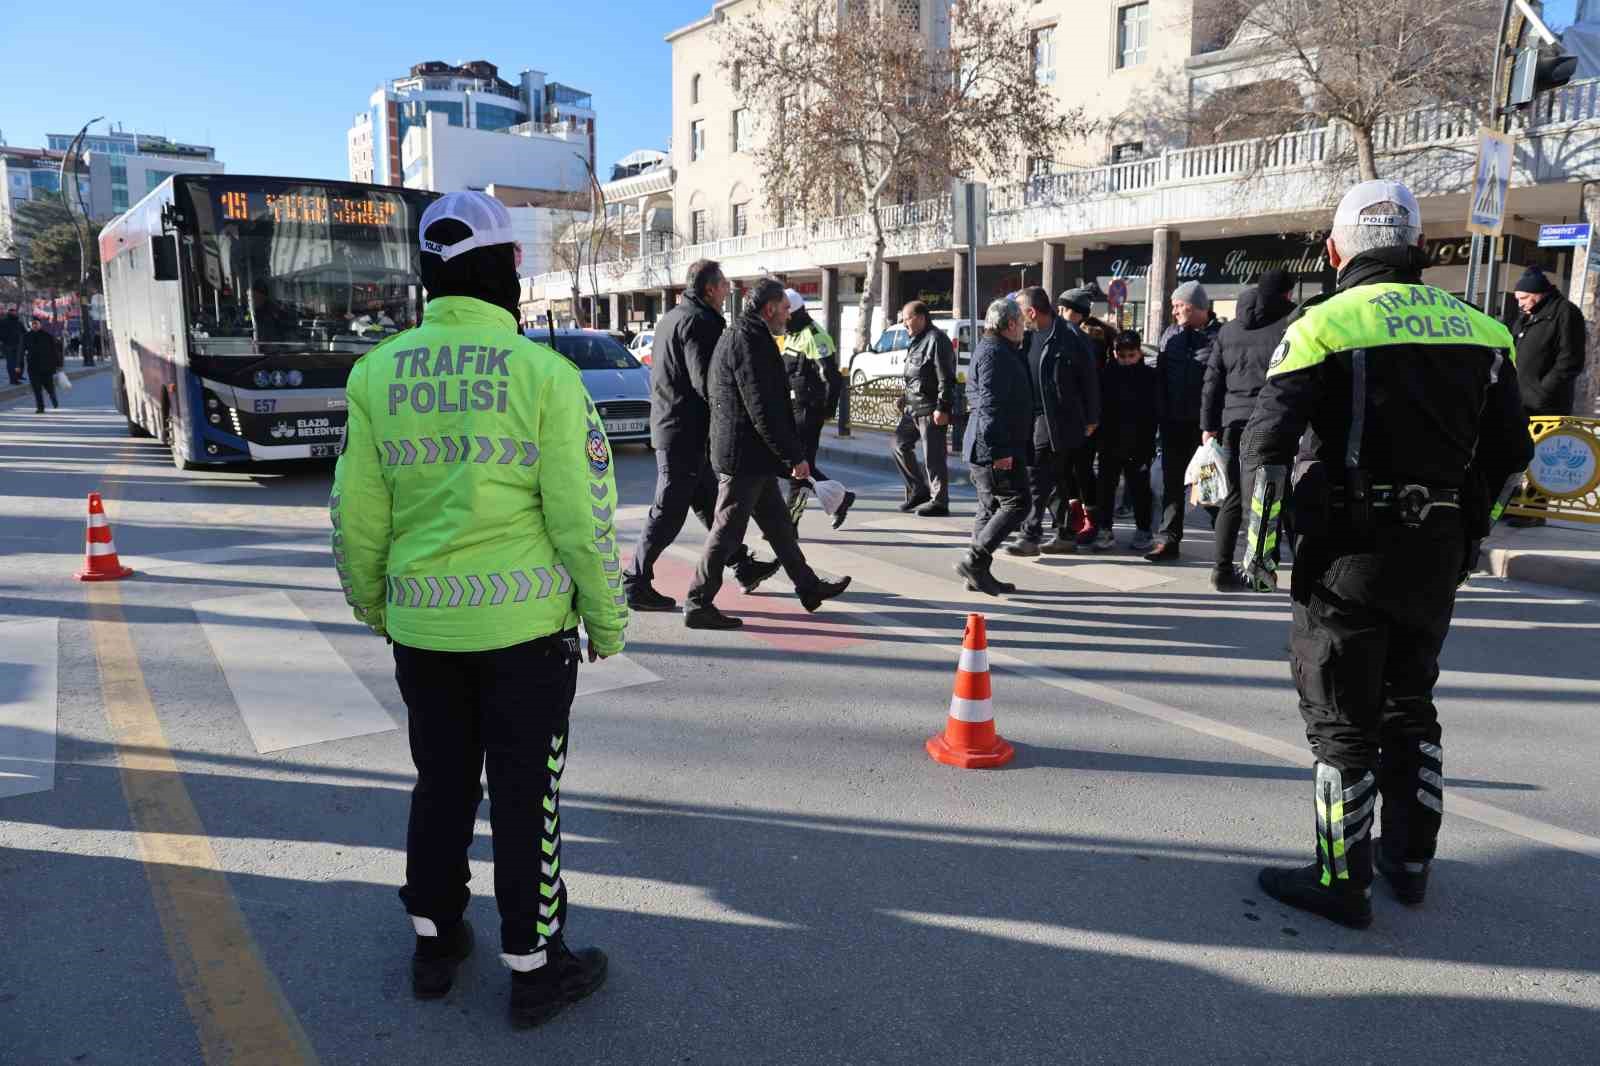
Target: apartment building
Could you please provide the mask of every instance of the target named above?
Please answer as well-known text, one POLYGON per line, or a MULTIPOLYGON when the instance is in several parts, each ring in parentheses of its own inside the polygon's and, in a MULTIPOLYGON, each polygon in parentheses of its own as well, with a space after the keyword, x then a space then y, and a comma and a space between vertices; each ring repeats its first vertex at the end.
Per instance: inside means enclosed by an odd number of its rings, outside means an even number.
MULTIPOLYGON (((1353 177, 1342 169, 1341 130, 1329 125, 1269 139, 1235 121, 1237 93, 1307 91, 1280 49, 1218 21, 1209 0, 1020 0, 1038 88, 1097 123, 1093 134, 1014 175, 989 175, 989 246, 978 253, 978 291, 965 293, 966 256, 951 250, 946 198, 884 208, 889 244, 879 308, 914 296, 957 315, 1028 283, 1056 291, 1091 280, 1104 291, 1120 279, 1129 295, 1118 317, 1128 325, 1155 332, 1165 323, 1166 292, 1180 279, 1205 282, 1226 318, 1234 296, 1270 266, 1289 268, 1304 297, 1331 287, 1334 275, 1320 247, 1334 197, 1353 177)), ((720 259, 736 281, 779 272, 803 291, 815 292, 833 329, 864 287, 864 216, 779 221, 762 201, 751 128, 735 70, 722 69, 716 31, 725 20, 750 16, 754 0, 719 0, 704 18, 667 35, 672 52, 672 208, 680 247, 668 252, 640 253, 606 271, 594 299, 601 316, 642 296, 656 306, 670 306, 688 261, 704 255, 720 259)), ((1600 71, 1544 98, 1519 121, 1521 144, 1501 258, 1501 286, 1528 264, 1581 277, 1584 257, 1536 246, 1539 223, 1587 220, 1600 201, 1585 185, 1600 176, 1600 71)), ((1426 214, 1432 282, 1461 293, 1465 287, 1467 192, 1476 125, 1439 109, 1423 109, 1377 131, 1384 172, 1412 180, 1426 214), (1411 173, 1408 161, 1428 151, 1458 158, 1458 163, 1411 173)), ((937 37, 945 4, 906 0, 906 9, 937 37)), ((1582 44, 1585 25, 1573 26, 1574 42, 1582 44)))

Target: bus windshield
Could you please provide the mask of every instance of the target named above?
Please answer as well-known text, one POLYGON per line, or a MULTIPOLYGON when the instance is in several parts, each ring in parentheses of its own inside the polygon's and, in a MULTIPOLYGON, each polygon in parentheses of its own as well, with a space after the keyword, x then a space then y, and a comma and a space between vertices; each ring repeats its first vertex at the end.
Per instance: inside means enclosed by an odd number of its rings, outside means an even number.
POLYGON ((176 207, 192 223, 182 235, 190 352, 201 357, 244 357, 309 352, 360 354, 388 336, 417 324, 421 294, 415 235, 424 203, 414 194, 313 183, 221 179, 200 185, 179 184, 176 207))

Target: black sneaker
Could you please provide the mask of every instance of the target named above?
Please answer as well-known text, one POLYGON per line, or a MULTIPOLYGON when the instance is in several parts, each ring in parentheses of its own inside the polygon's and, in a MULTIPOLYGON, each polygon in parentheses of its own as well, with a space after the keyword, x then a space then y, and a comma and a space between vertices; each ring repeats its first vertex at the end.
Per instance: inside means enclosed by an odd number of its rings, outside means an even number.
POLYGON ((832 528, 836 530, 842 527, 850 508, 857 499, 855 492, 847 490, 843 501, 832 517, 832 528))
POLYGON ((665 612, 677 610, 677 601, 670 597, 660 593, 649 584, 629 586, 627 593, 627 602, 630 609, 643 612, 665 612))
POLYGON ((950 515, 949 504, 930 502, 916 509, 916 515, 923 517, 943 517, 950 515))
POLYGON ((533 1028, 551 1020, 570 1004, 578 1002, 592 994, 605 983, 608 969, 607 955, 598 948, 585 948, 573 953, 557 940, 547 948, 548 960, 545 966, 525 973, 513 971, 509 1009, 510 1023, 517 1029, 533 1028))
POLYGON ((851 585, 852 578, 847 576, 833 581, 821 581, 809 591, 801 594, 800 598, 803 605, 808 612, 816 612, 825 601, 835 598, 844 592, 851 585))
POLYGON ((471 954, 474 944, 473 931, 468 921, 463 919, 451 930, 436 936, 417 936, 412 962, 412 980, 414 997, 421 1000, 437 999, 450 992, 458 965, 471 954))
POLYGON ((735 576, 745 594, 753 594, 758 587, 781 569, 781 563, 776 559, 760 562, 753 559, 736 569, 735 576))
POLYGON ((1225 570, 1217 569, 1213 570, 1211 577, 1211 587, 1216 591, 1222 592, 1235 591, 1243 591, 1249 588, 1239 571, 1231 566, 1225 570))
POLYGON ((743 624, 741 619, 725 614, 713 605, 704 607, 686 609, 684 616, 685 628, 705 630, 733 630, 741 628, 743 624))
POLYGON ((1321 884, 1322 869, 1319 863, 1314 862, 1307 866, 1295 869, 1266 868, 1259 873, 1258 882, 1264 891, 1279 901, 1295 908, 1314 913, 1351 928, 1364 930, 1372 925, 1373 917, 1369 889, 1337 889, 1321 884))
MULTIPOLYGON (((993 596, 1006 595, 1007 585, 995 579, 988 567, 977 562, 969 554, 956 564, 955 571, 966 580, 966 586, 969 591, 978 591, 993 596)), ((1010 591, 1015 591, 1015 586, 1010 586, 1010 591)))
POLYGON ((1429 869, 1429 863, 1410 863, 1390 858, 1380 843, 1374 847, 1374 865, 1388 882, 1396 897, 1402 902, 1413 906, 1423 904, 1425 896, 1429 869))
POLYGON ((919 494, 904 502, 897 508, 903 513, 909 513, 930 502, 932 498, 930 494, 919 494))

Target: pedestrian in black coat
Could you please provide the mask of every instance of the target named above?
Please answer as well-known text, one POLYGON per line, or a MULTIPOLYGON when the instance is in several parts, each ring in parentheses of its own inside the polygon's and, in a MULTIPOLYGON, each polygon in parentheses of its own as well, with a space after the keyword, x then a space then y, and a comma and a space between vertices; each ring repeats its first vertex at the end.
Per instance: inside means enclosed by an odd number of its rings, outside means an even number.
POLYGON ((1160 338, 1156 368, 1163 387, 1164 415, 1160 431, 1163 478, 1163 518, 1157 545, 1146 557, 1149 562, 1168 563, 1179 560, 1187 503, 1183 480, 1189 462, 1201 442, 1200 411, 1205 368, 1211 346, 1220 327, 1210 310, 1212 304, 1204 288, 1194 281, 1175 288, 1170 305, 1174 322, 1160 338))
POLYGON ((1131 330, 1120 333, 1114 343, 1115 358, 1100 370, 1102 422, 1096 435, 1099 457, 1096 500, 1096 537, 1092 545, 1097 552, 1115 547, 1113 527, 1116 492, 1119 481, 1125 484, 1126 497, 1134 512, 1135 533, 1129 547, 1139 553, 1151 548, 1152 496, 1150 473, 1164 403, 1156 370, 1145 362, 1141 334, 1131 330))
MULTIPOLYGON (((706 379, 713 352, 727 325, 718 309, 732 288, 715 260, 698 260, 690 265, 686 278, 689 288, 680 303, 659 319, 653 340, 651 372, 651 440, 658 466, 654 500, 623 580, 630 608, 642 611, 676 611, 678 602, 654 589, 654 562, 677 538, 691 510, 709 531, 713 524, 718 481, 708 459, 710 412, 706 394, 706 379)), ((727 559, 742 587, 751 592, 780 568, 776 561, 757 560, 741 543, 727 559)))
POLYGON ((22 380, 24 327, 16 312, 13 310, 0 317, 0 356, 4 356, 9 383, 13 385, 20 384, 22 380))
POLYGON ((1540 270, 1531 267, 1519 278, 1514 295, 1521 313, 1511 328, 1516 341, 1518 380, 1525 412, 1530 415, 1570 415, 1574 413, 1576 384, 1584 369, 1586 352, 1586 325, 1580 309, 1563 296, 1540 270))
POLYGON ((1015 587, 994 578, 991 571, 994 552, 1025 519, 1031 501, 1027 470, 1033 456, 1034 397, 1023 339, 1023 315, 1017 302, 1008 298, 994 301, 988 309, 985 331, 972 357, 967 386, 970 420, 964 440, 964 454, 979 499, 971 548, 955 568, 971 589, 993 595, 1015 591, 1015 587))
POLYGON ((742 544, 749 521, 753 519, 774 550, 807 611, 812 611, 847 588, 850 578, 823 582, 806 563, 779 486, 779 476, 806 479, 811 476, 806 450, 793 418, 786 369, 775 338, 785 331, 789 315, 788 302, 782 283, 766 278, 755 289, 748 308, 717 342, 706 377, 706 397, 710 407, 711 463, 717 474, 718 488, 714 519, 694 581, 686 598, 685 625, 699 629, 734 629, 743 622, 720 612, 714 603, 728 559, 742 544))
POLYGON ((1246 588, 1234 566, 1233 559, 1242 517, 1240 447, 1243 431, 1266 379, 1269 361, 1283 338, 1295 305, 1289 298, 1293 282, 1285 270, 1275 269, 1263 274, 1257 285, 1240 293, 1235 318, 1219 331, 1206 370, 1201 413, 1202 440, 1216 439, 1227 454, 1228 493, 1221 505, 1214 509, 1215 549, 1212 587, 1220 592, 1246 588))
POLYGON ((52 408, 60 408, 53 376, 62 365, 61 349, 56 338, 45 329, 43 321, 37 318, 32 320, 23 342, 29 381, 35 396, 37 413, 44 413, 44 396, 48 394, 52 408))
POLYGON ((1032 505, 1017 542, 1006 549, 1008 554, 1025 557, 1047 554, 1065 554, 1077 551, 1072 530, 1062 528, 1070 501, 1078 501, 1078 513, 1095 492, 1091 481, 1080 484, 1072 461, 1100 422, 1099 379, 1090 340, 1068 320, 1055 314, 1050 297, 1042 287, 1032 287, 1021 293, 1021 303, 1028 330, 1024 341, 1033 392, 1035 419, 1033 431, 1034 458, 1028 469, 1032 505), (1060 504, 1052 515, 1053 539, 1043 544, 1044 527, 1053 499, 1060 504))

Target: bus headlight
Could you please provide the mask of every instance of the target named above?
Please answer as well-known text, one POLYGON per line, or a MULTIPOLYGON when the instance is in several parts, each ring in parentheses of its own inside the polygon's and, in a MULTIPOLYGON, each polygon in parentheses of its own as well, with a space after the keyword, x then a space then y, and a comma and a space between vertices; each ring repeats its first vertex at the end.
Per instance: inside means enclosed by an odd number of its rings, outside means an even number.
POLYGON ((303 384, 304 378, 302 372, 295 370, 290 370, 287 375, 287 384, 291 387, 298 387, 303 384))
POLYGON ((208 416, 211 424, 216 425, 220 425, 222 421, 222 415, 216 411, 212 411, 208 416))

